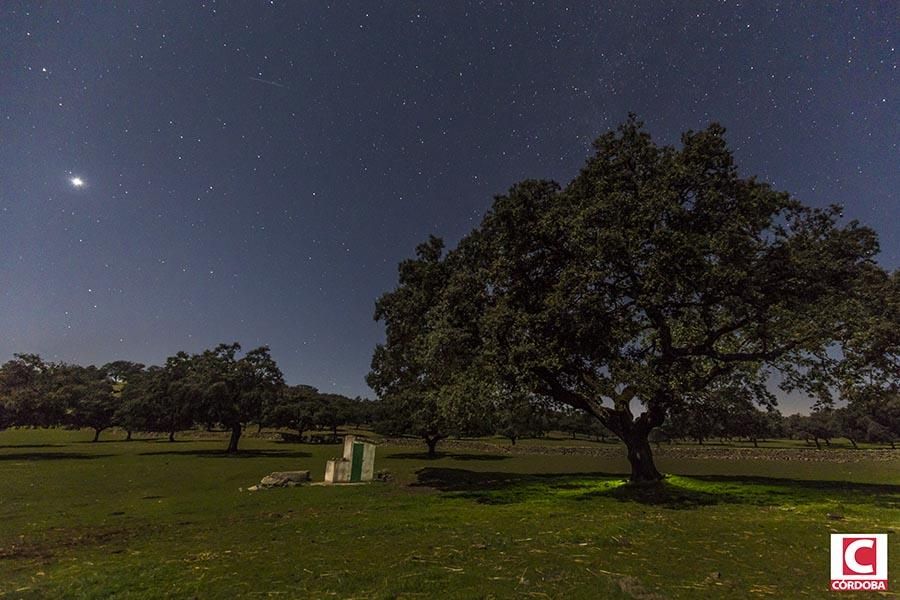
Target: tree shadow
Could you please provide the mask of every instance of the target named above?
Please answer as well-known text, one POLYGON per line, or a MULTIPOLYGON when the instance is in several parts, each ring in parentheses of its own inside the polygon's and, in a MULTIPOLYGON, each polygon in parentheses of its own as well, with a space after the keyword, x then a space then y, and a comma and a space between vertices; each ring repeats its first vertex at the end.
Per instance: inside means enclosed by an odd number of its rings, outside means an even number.
POLYGON ((861 483, 837 480, 812 480, 758 476, 716 475, 700 475, 690 477, 694 480, 724 487, 733 486, 749 486, 754 488, 761 494, 771 499, 788 496, 807 500, 836 498, 845 503, 868 504, 885 508, 900 508, 900 485, 872 483, 861 483))
POLYGON ((6 453, 0 454, 0 461, 11 461, 18 460, 33 461, 56 460, 95 459, 114 456, 110 454, 69 452, 35 452, 31 453, 6 453))
POLYGON ((510 504, 541 498, 555 497, 583 502, 607 498, 618 501, 682 510, 721 504, 736 504, 762 506, 792 506, 811 503, 834 502, 850 505, 863 505, 900 509, 900 485, 857 483, 843 481, 805 480, 747 476, 719 476, 713 475, 688 477, 674 476, 656 484, 629 484, 625 475, 599 472, 566 474, 528 474, 497 472, 481 472, 451 468, 424 467, 417 472, 417 479, 411 486, 429 487, 455 497, 466 498, 484 504, 510 504))
POLYGON ((624 502, 631 502, 674 509, 686 509, 719 504, 738 504, 756 506, 782 506, 831 501, 851 505, 866 505, 884 508, 900 508, 900 486, 885 484, 872 484, 838 481, 736 476, 695 476, 666 480, 657 485, 626 485, 586 493, 578 498, 584 500, 600 497, 607 497, 624 502))
POLYGON ((0 450, 9 449, 26 449, 58 447, 63 447, 66 445, 64 444, 46 443, 44 444, 18 444, 0 445, 0 450))
POLYGON ((143 452, 137 454, 144 456, 180 455, 185 456, 196 456, 206 458, 234 458, 234 459, 267 457, 270 458, 309 458, 313 454, 307 452, 297 451, 275 450, 240 450, 235 453, 230 453, 225 450, 202 450, 194 449, 192 450, 174 450, 143 452))
POLYGON ((575 500, 584 501, 602 498, 609 498, 620 502, 633 503, 679 510, 690 509, 724 503, 743 503, 741 497, 725 493, 711 493, 706 491, 681 488, 663 480, 658 484, 640 484, 636 485, 626 484, 611 487, 604 490, 591 490, 577 496, 575 500))
POLYGON ((588 479, 622 479, 622 475, 598 472, 561 474, 537 474, 483 471, 474 471, 463 469, 444 467, 423 467, 416 472, 417 480, 410 486, 419 487, 430 487, 443 492, 475 492, 499 490, 536 485, 561 489, 572 489, 582 487, 576 482, 588 479))
POLYGON ((513 457, 510 455, 486 454, 470 454, 438 452, 434 456, 430 456, 425 452, 410 452, 408 453, 396 453, 384 455, 384 458, 406 460, 436 460, 444 458, 448 458, 461 461, 490 461, 507 460, 513 457))

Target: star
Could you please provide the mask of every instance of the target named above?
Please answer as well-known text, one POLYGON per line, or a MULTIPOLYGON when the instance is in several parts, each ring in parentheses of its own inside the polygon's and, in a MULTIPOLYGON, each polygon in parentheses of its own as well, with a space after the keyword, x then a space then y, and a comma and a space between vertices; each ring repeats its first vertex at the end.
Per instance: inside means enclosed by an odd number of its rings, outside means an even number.
POLYGON ((70 178, 70 182, 73 187, 78 188, 83 187, 84 185, 84 181, 79 177, 75 176, 75 177, 70 178))

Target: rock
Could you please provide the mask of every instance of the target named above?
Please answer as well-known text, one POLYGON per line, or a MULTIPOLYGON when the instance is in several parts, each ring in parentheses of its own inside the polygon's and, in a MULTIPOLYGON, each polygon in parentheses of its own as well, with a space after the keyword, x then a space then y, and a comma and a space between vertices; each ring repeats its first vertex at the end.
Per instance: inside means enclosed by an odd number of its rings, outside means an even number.
POLYGON ((310 480, 310 471, 306 470, 300 471, 293 471, 279 472, 279 475, 282 475, 290 481, 301 483, 306 482, 310 480))
POLYGON ((389 482, 394 479, 393 474, 388 470, 379 470, 374 476, 374 480, 384 482, 389 482))
POLYGON ((259 488, 260 487, 255 485, 247 488, 247 491, 254 492, 252 491, 257 491, 259 488))
POLYGON ((303 471, 292 471, 274 472, 262 478, 258 487, 266 488, 275 487, 292 487, 309 481, 310 477, 308 469, 303 471))

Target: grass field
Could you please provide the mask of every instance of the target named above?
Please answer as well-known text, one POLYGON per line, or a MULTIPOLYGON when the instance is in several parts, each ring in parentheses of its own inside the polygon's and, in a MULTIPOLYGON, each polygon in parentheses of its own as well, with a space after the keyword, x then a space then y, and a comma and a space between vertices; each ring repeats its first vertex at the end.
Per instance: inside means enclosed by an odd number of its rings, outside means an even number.
POLYGON ((392 471, 395 482, 343 487, 308 486, 251 492, 245 489, 273 470, 308 469, 321 480, 325 460, 339 453, 339 446, 285 443, 261 438, 241 440, 243 451, 237 458, 222 454, 223 439, 180 441, 147 440, 90 442, 89 432, 13 430, 0 433, 0 596, 20 598, 273 597, 296 598, 809 598, 828 597, 828 534, 832 532, 889 532, 892 587, 897 589, 900 555, 895 530, 900 524, 900 451, 891 459, 855 458, 846 453, 768 457, 765 449, 740 458, 686 457, 661 449, 658 465, 671 476, 659 490, 622 485, 627 464, 615 450, 600 456, 507 453, 448 448, 441 457, 428 461, 415 446, 379 446, 375 467, 392 471))

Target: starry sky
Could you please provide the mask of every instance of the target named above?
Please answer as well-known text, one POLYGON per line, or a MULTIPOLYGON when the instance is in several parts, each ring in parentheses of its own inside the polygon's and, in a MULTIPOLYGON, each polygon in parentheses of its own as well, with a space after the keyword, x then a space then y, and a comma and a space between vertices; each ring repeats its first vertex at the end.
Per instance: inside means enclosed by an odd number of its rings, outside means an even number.
MULTIPOLYGON (((755 174, 811 205, 845 204, 845 215, 875 226, 882 239, 881 265, 900 267, 900 174, 897 52, 900 12, 898 3, 656 2, 152 2, 0 2, 0 361, 17 352, 37 352, 48 359, 100 364, 118 358, 157 364, 180 349, 195 352, 223 341, 270 345, 289 383, 307 383, 329 392, 373 396, 364 381, 373 348, 384 332, 372 319, 374 299, 396 284, 396 266, 431 232, 453 244, 479 222, 492 197, 526 176, 569 182, 588 155, 591 141, 635 111, 658 141, 676 144, 680 132, 718 121, 725 125, 743 175, 755 174)), ((782 409, 790 413, 803 403, 788 397, 782 409)))

